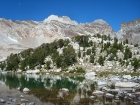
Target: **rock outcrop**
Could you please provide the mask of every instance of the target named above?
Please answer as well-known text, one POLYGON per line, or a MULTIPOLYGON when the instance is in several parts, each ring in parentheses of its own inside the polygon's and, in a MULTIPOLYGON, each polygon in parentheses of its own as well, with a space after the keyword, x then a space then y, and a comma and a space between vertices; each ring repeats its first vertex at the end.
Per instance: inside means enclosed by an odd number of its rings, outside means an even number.
POLYGON ((138 44, 140 45, 140 17, 139 19, 128 22, 123 22, 121 25, 120 29, 117 33, 118 38, 121 40, 123 40, 128 39, 129 41, 129 43, 138 44))

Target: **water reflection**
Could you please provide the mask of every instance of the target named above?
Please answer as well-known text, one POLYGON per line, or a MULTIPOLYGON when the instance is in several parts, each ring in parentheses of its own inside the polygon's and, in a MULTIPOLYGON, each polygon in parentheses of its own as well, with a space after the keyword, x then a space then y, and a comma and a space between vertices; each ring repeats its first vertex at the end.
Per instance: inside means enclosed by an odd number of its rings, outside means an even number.
MULTIPOLYGON (((41 102, 46 103, 48 102, 52 104, 63 105, 71 105, 69 104, 76 105, 90 105, 88 104, 95 105, 123 105, 127 102, 128 105, 131 105, 133 102, 129 100, 129 95, 128 93, 128 97, 122 97, 123 95, 126 96, 127 93, 117 93, 120 91, 116 90, 108 90, 109 93, 112 93, 110 94, 105 94, 106 90, 103 94, 104 95, 93 95, 93 91, 96 90, 101 90, 102 87, 108 87, 108 84, 110 84, 109 79, 107 82, 106 77, 97 77, 93 80, 88 80, 84 78, 86 77, 80 76, 68 76, 50 75, 46 75, 26 74, 19 74, 10 73, 6 74, 0 74, 0 87, 2 84, 7 86, 10 90, 15 89, 19 87, 21 88, 21 93, 24 87, 25 88, 26 87, 30 89, 29 95, 33 95, 38 98, 41 102), (67 90, 69 91, 64 91, 67 90)), ((110 85, 110 88, 114 88, 114 87, 110 85)), ((48 104, 43 104, 46 105, 48 104)))
POLYGON ((83 77, 77 76, 79 77, 69 76, 65 76, 49 75, 45 75, 27 74, 26 75, 20 74, 9 73, 7 74, 0 74, 0 81, 4 82, 7 87, 9 87, 9 89, 15 89, 19 87, 21 88, 21 92, 24 87, 30 88, 29 89, 31 90, 29 94, 33 94, 41 100, 41 101, 46 102, 48 101, 55 104, 58 103, 69 103, 73 101, 73 99, 78 100, 80 100, 80 94, 82 94, 84 98, 86 94, 86 90, 82 89, 85 87, 86 87, 85 89, 90 87, 90 89, 94 89, 95 87, 93 83, 89 86, 88 86, 89 84, 88 83, 83 85, 81 84, 80 86, 80 83, 86 83, 85 78, 83 77), (63 92, 59 92, 61 91, 59 90, 63 88, 65 88, 69 90, 69 92, 67 93, 63 92), (76 97, 78 96, 79 98, 76 97))

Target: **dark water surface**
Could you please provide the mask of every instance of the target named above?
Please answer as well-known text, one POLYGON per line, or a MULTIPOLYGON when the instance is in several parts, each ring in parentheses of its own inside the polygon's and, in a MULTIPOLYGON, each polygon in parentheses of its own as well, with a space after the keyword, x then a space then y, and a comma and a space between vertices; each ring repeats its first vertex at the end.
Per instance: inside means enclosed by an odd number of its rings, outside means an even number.
MULTIPOLYGON (((86 80, 84 76, 63 76, 53 75, 49 75, 43 74, 45 75, 29 74, 18 74, 10 73, 6 74, 0 73, 0 99, 2 99, 6 100, 6 103, 0 103, 0 105, 22 105, 20 104, 24 103, 27 105, 31 102, 33 102, 37 105, 133 105, 133 100, 125 100, 123 96, 117 103, 115 100, 115 94, 117 93, 110 93, 114 95, 114 97, 112 98, 106 98, 103 96, 96 96, 96 98, 94 98, 93 94, 92 94, 94 90, 100 90, 99 86, 100 87, 106 86, 105 85, 109 82, 104 80, 106 79, 101 77, 96 77, 95 80, 86 80), (27 94, 23 93, 23 88, 25 88, 25 87, 29 88, 30 92, 27 94), (21 102, 21 98, 27 99, 28 101, 21 102), (9 99, 10 98, 14 99, 13 103, 8 101, 9 99), (20 87, 20 90, 18 91, 17 87, 20 87), (98 85, 98 81, 100 82, 100 86, 98 85), (66 92, 65 89, 69 89, 66 92), (25 97, 21 97, 22 94, 25 97), (10 104, 7 103, 9 102, 10 104)), ((113 86, 110 88, 114 88, 113 86)))

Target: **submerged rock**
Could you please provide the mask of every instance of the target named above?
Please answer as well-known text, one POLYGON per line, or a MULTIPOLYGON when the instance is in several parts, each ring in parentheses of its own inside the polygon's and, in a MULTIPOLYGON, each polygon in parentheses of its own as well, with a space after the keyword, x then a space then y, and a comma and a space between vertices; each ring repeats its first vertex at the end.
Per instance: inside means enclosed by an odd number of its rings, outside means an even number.
POLYGON ((10 101, 12 101, 12 98, 7 99, 10 101))
POLYGON ((26 99, 21 99, 21 102, 28 102, 28 100, 26 99))
POLYGON ((0 103, 5 103, 6 101, 4 99, 0 99, 0 103))
POLYGON ((31 102, 26 105, 35 105, 35 102, 31 102))
POLYGON ((22 105, 26 105, 26 103, 21 103, 23 104, 19 104, 22 105))
POLYGON ((22 95, 19 97, 24 98, 24 96, 22 95))

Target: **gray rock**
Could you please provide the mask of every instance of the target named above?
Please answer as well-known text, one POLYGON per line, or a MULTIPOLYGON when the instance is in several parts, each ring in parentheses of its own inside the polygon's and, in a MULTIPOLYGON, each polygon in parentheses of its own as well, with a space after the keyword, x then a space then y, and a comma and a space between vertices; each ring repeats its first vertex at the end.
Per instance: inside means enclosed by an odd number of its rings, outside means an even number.
POLYGON ((104 92, 100 91, 95 91, 91 94, 96 95, 104 95, 104 92))
POLYGON ((113 98, 115 96, 113 94, 107 93, 105 94, 106 98, 113 98))
POLYGON ((21 103, 23 104, 19 104, 22 105, 26 105, 26 103, 21 103))
POLYGON ((21 102, 28 102, 28 100, 26 99, 21 99, 21 102))
POLYGON ((12 101, 12 98, 7 99, 10 101, 12 101))
POLYGON ((26 105, 35 105, 35 102, 31 102, 26 105))
POLYGON ((4 99, 0 99, 0 103, 5 103, 6 101, 4 99))
POLYGON ((24 93, 28 93, 30 90, 28 88, 24 88, 23 91, 24 93))
POLYGON ((17 90, 20 90, 22 88, 18 87, 17 90))
POLYGON ((19 97, 24 98, 24 96, 22 95, 19 97))

